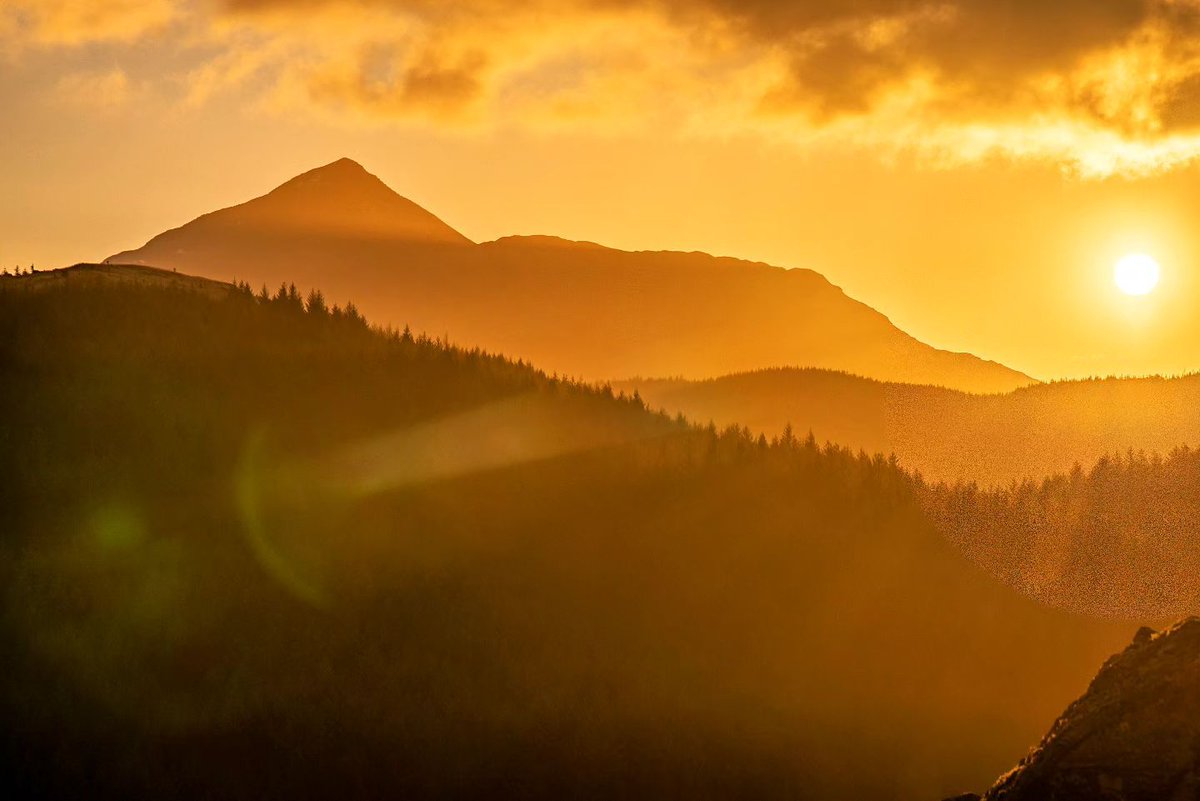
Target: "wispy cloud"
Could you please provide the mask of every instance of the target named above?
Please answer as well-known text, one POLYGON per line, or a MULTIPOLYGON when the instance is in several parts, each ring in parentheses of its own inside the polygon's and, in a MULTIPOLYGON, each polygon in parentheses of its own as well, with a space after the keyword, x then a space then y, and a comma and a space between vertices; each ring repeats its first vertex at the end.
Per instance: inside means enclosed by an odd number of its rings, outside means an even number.
POLYGON ((77 45, 99 41, 129 41, 161 28, 173 20, 180 11, 182 0, 5 0, 0 6, 0 32, 12 42, 27 45, 77 45))
POLYGON ((55 96, 61 101, 75 106, 112 109, 118 108, 130 102, 135 93, 128 75, 121 69, 115 68, 107 71, 70 73, 60 78, 55 87, 55 96))
POLYGON ((1200 0, 819 0, 801 3, 780 0, 536 0, 518 4, 488 0, 191 0, 10 0, 0 26, 48 46, 137 38, 182 18, 171 34, 198 46, 199 61, 186 75, 189 102, 200 103, 221 92, 243 92, 287 113, 303 110, 351 124, 419 123, 461 127, 509 126, 663 131, 689 136, 753 135, 789 141, 800 147, 829 141, 891 154, 907 153, 937 166, 998 157, 1049 162, 1088 177, 1166 171, 1200 158, 1200 0))

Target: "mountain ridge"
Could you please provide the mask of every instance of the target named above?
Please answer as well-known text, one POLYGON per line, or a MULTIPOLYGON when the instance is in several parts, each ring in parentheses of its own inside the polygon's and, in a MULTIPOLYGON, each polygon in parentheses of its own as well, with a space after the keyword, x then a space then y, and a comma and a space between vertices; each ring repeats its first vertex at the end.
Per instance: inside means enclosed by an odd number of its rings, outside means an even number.
POLYGON ((377 322, 454 335, 456 339, 530 359, 553 371, 594 380, 622 379, 632 375, 680 374, 699 379, 749 369, 788 365, 841 369, 876 378, 948 386, 975 392, 1001 391, 1037 382, 1031 377, 993 361, 928 346, 895 326, 885 315, 848 295, 818 272, 695 252, 623 250, 540 235, 502 238, 477 245, 346 158, 301 175, 248 202, 214 212, 159 235, 140 248, 111 256, 108 260, 157 265, 211 278, 320 288, 333 300, 353 299, 377 322))

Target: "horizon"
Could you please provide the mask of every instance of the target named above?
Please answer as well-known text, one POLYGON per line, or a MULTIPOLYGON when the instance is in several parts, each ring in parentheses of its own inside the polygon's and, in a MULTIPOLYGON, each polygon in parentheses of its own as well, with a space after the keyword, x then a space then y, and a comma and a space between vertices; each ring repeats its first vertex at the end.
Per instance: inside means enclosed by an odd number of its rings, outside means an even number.
POLYGON ((10 112, 12 143, 0 156, 10 189, 0 200, 0 264, 56 266, 101 259, 212 210, 249 199, 313 167, 348 153, 398 191, 478 241, 538 233, 630 250, 697 251, 816 271, 923 342, 996 361, 1045 380, 1100 374, 1170 374, 1195 371, 1200 328, 1190 305, 1200 288, 1200 237, 1190 222, 1200 211, 1192 185, 1200 174, 1200 138, 1191 124, 1192 18, 1179 4, 1121 0, 1100 10, 1078 5, 1000 10, 969 0, 934 7, 881 0, 854 10, 829 2, 792 10, 761 2, 740 9, 712 0, 602 6, 578 1, 504 16, 473 0, 443 14, 408 0, 321 0, 299 12, 273 0, 101 0, 84 12, 66 0, 15 0, 0 11, 0 100, 10 112), (1127 253, 1149 253, 1161 266, 1161 287, 1139 299, 1114 290, 1112 266, 1127 253), (962 35, 979 45, 977 54, 962 51, 962 35), (1004 30, 1024 39, 1015 50, 1004 30))
MULTIPOLYGON (((133 239, 124 243, 125 248, 137 247, 162 231, 170 230, 211 212, 236 206, 255 198, 261 197, 303 174, 344 161, 350 161, 362 167, 398 194, 442 219, 455 230, 465 231, 464 235, 474 243, 481 244, 513 237, 533 237, 544 236, 572 242, 589 243, 630 252, 696 252, 766 264, 789 270, 800 269, 818 273, 851 297, 877 309, 919 340, 953 353, 969 353, 1021 371, 1041 382, 1084 379, 1097 375, 1118 376, 1159 375, 1165 376, 1186 375, 1200 370, 1200 363, 1187 356, 1181 364, 1177 359, 1165 363, 1171 366, 1153 367, 1153 360, 1145 357, 1146 338, 1163 337, 1170 333, 1154 325, 1151 315, 1167 316, 1171 325, 1179 326, 1181 314, 1177 310, 1146 309, 1147 304, 1161 304, 1161 296, 1148 298, 1140 305, 1121 305, 1121 300, 1105 300, 1099 305, 1102 327, 1127 340, 1120 345, 1133 354, 1122 358, 1132 363, 1124 365, 1118 364, 1110 368, 1080 366, 1063 368, 1061 372, 1040 372, 1035 368, 1025 366, 1026 362, 1037 363, 1040 349, 1021 349, 1018 356, 1009 361, 999 355, 1014 346, 1011 342, 997 341, 995 352, 970 348, 971 335, 976 327, 964 323, 951 330, 940 328, 940 339, 923 336, 920 332, 929 328, 929 317, 919 314, 911 320, 902 319, 895 311, 870 300, 877 292, 878 282, 870 281, 862 287, 862 293, 856 293, 852 287, 854 276, 852 271, 840 283, 835 275, 815 264, 780 263, 763 251, 756 255, 728 250, 708 250, 700 239, 674 244, 661 237, 650 235, 629 239, 614 234, 615 241, 588 234, 586 229, 548 231, 532 229, 514 221, 509 229, 485 228, 483 235, 470 233, 476 226, 451 219, 436 208, 394 185, 362 160, 344 155, 326 162, 301 168, 293 174, 267 178, 268 183, 248 190, 248 194, 240 198, 228 197, 214 201, 212 207, 179 210, 183 217, 167 220, 161 215, 161 229, 132 235, 133 239), (1137 365, 1138 361, 1151 361, 1151 367, 1142 368, 1137 365)), ((62 263, 51 263, 56 267, 99 260, 94 251, 87 253, 82 245, 62 263)), ((1107 266, 1094 262, 1092 293, 1106 287, 1107 266)), ((1191 276, 1180 270, 1181 265, 1173 264, 1172 268, 1182 285, 1179 289, 1186 292, 1191 276)), ((17 261, 13 267, 42 264, 36 258, 29 261, 17 261)), ((1126 242, 1142 244, 1146 239, 1136 237, 1126 242)), ((1110 355, 1098 358, 1101 364, 1114 357, 1110 355)), ((447 198, 447 205, 453 206, 458 198, 447 198)), ((0 247, 9 238, 0 233, 0 247)), ((1192 333, 1200 341, 1200 326, 1192 333)), ((1128 180, 1121 176, 1109 180, 1128 180)), ((1190 316, 1182 315, 1185 321, 1191 321, 1190 316)), ((1114 254, 1120 252, 1117 248, 1109 250, 1114 254)), ((1183 296, 1177 294, 1172 297, 1177 300, 1183 296)), ((1035 330, 1037 342, 1041 334, 1035 330)), ((1082 312, 1076 308, 1075 314, 1079 316, 1082 312)), ((1180 343, 1186 350, 1187 343, 1180 343)))
MULTIPOLYGON (((1160 381, 1176 381, 1200 376, 1200 370, 1170 374, 1155 373, 1139 374, 1099 374, 1043 380, 1033 376, 1034 383, 1003 392, 979 392, 938 384, 915 384, 876 378, 847 370, 799 365, 784 365, 755 368, 704 378, 689 378, 677 375, 633 376, 617 380, 612 383, 662 382, 707 383, 777 372, 810 372, 835 374, 880 385, 893 384, 917 387, 928 386, 933 388, 966 395, 1010 394, 1058 384, 1080 384, 1092 382, 1160 381)), ((34 274, 69 270, 81 267, 126 266, 151 269, 203 280, 212 280, 171 269, 138 262, 115 261, 110 258, 100 262, 84 262, 49 268, 32 266, 34 274)), ((486 244, 512 238, 536 238, 543 235, 510 235, 483 242, 472 242, 473 245, 486 244)), ((582 240, 561 240, 573 244, 596 245, 602 248, 618 250, 599 243, 582 240)), ((302 295, 314 290, 324 291, 322 286, 296 286, 302 295)), ((236 286, 237 278, 232 281, 218 281, 227 286, 236 286)), ((465 347, 470 344, 451 340, 452 344, 465 347)), ((431 331, 416 331, 417 334, 433 335, 431 331)), ((726 258, 737 258, 715 254, 703 254, 726 258)), ((786 270, 806 268, 779 267, 786 270)), ((959 355, 974 355, 961 351, 959 355)), ((641 251, 655 253, 664 251, 641 251)))
MULTIPOLYGON (((666 247, 628 248, 593 239, 573 239, 546 232, 502 233, 490 239, 477 239, 467 236, 472 245, 482 245, 509 239, 529 238, 534 239, 541 237, 573 243, 595 245, 605 248, 635 253, 701 253, 721 258, 731 258, 788 270, 804 270, 816 273, 855 300, 870 303, 852 293, 820 270, 813 267, 779 264, 759 259, 753 259, 733 253, 724 253, 666 247)), ((197 213, 188 222, 193 221, 212 212, 230 209, 261 198, 307 174, 329 169, 343 163, 349 163, 360 169, 368 176, 381 182, 395 194, 414 203, 423 210, 433 215, 458 233, 460 226, 454 221, 446 219, 437 209, 430 208, 390 184, 361 161, 351 156, 343 155, 331 161, 305 169, 253 194, 197 213)), ((1200 372, 1200 364, 1171 371, 1147 372, 1136 372, 1136 367, 1124 372, 1081 372, 1074 374, 1042 376, 994 357, 968 350, 958 350, 940 343, 922 340, 935 347, 954 353, 977 356, 1000 365, 1011 367, 1028 375, 1038 383, 1053 383, 1063 381, 1082 381, 1111 378, 1181 378, 1200 372)), ((899 325, 886 308, 875 308, 891 321, 899 325)), ((179 222, 166 227, 163 231, 169 231, 187 223, 179 222)), ((71 264, 98 263, 99 259, 86 259, 71 264)), ((72 265, 64 264, 49 268, 54 269, 72 265)))
MULTIPOLYGON (((773 373, 809 372, 839 375, 874 384, 925 387, 966 395, 1004 395, 1028 391, 1060 384, 1079 384, 1103 382, 1174 381, 1200 377, 1200 370, 1168 374, 1158 373, 1132 374, 1096 374, 1043 380, 1031 375, 1033 383, 1002 392, 978 392, 940 384, 910 383, 877 378, 843 369, 795 365, 781 365, 748 369, 705 378, 689 378, 679 375, 630 376, 622 379, 594 381, 582 380, 591 384, 631 384, 649 382, 703 384, 773 373)), ((65 271, 83 267, 124 266, 149 269, 202 280, 215 280, 147 263, 124 261, 115 261, 111 258, 100 262, 88 261, 50 268, 31 265, 19 274, 9 272, 16 277, 65 271)), ((538 238, 545 235, 509 235, 482 242, 471 242, 472 245, 488 244, 508 239, 538 238)), ((311 291, 324 291, 322 287, 314 284, 310 286, 296 285, 297 290, 305 296, 311 291)), ((582 240, 560 240, 572 244, 595 245, 605 249, 618 250, 599 243, 582 240)), ((216 281, 226 286, 235 287, 239 282, 236 277, 230 281, 216 281)), ((458 342, 450 338, 451 344, 461 347, 470 345, 465 342, 458 342)), ((651 253, 675 253, 681 251, 639 251, 651 253)), ((786 270, 807 268, 789 268, 776 265, 765 265, 786 270)), ((429 331, 414 331, 415 334, 434 335, 429 331)), ((715 254, 701 254, 725 258, 737 258, 715 254)), ((367 321, 386 329, 391 326, 367 321)), ((956 355, 975 355, 958 351, 956 355)), ((565 374, 563 378, 580 378, 565 374)), ((264 283, 260 289, 271 289, 264 283)), ((354 298, 348 298, 347 302, 354 303, 354 298)))

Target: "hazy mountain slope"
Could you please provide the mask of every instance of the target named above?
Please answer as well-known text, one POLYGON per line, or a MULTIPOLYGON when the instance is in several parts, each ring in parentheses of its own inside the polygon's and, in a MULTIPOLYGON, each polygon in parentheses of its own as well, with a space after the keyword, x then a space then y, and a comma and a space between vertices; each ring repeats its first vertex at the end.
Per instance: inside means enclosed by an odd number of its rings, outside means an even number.
POLYGON ((184 248, 195 239, 213 238, 219 240, 244 238, 247 246, 258 245, 260 239, 288 238, 300 230, 315 238, 363 240, 385 243, 432 243, 462 245, 471 244, 468 239, 413 202, 397 194, 353 161, 343 159, 291 179, 260 198, 201 216, 183 228, 163 233, 146 244, 149 249, 184 248))
POLYGON ((282 280, 323 289, 332 299, 354 299, 371 318, 527 358, 549 370, 596 379, 649 375, 702 377, 777 365, 826 366, 880 378, 952 386, 973 391, 999 391, 1032 383, 1028 376, 973 356, 939 351, 913 339, 872 309, 849 298, 818 274, 693 253, 629 252, 541 237, 513 237, 475 246, 346 159, 296 178, 262 198, 208 215, 154 238, 144 247, 112 256, 110 261, 150 264, 214 278, 277 286, 282 280))
POLYGON ((1077 463, 1087 467, 1104 455, 1133 449, 1166 453, 1179 445, 1200 445, 1200 376, 1086 380, 1037 385, 1002 394, 979 396, 933 387, 879 382, 827 371, 782 369, 732 375, 709 381, 649 380, 619 382, 616 386, 629 392, 638 391, 651 407, 683 413, 695 420, 748 426, 754 431, 777 435, 789 422, 801 436, 811 430, 818 439, 875 452, 895 453, 903 464, 934 480, 967 480, 1006 485, 1011 481, 1068 471, 1077 463))
MULTIPOLYGON (((1069 706, 1037 747, 982 797, 990 801, 1083 801, 1114 798, 1123 801, 1189 801, 1200 797, 1200 619, 1191 618, 1158 633, 1143 628, 1129 647, 1106 661, 1084 695, 1069 706)), ((960 801, 979 800, 979 795, 959 796, 960 801)))
POLYGON ((878 799, 937 797, 958 787, 981 786, 1014 759, 1130 630, 1041 608, 987 579, 933 533, 917 508, 909 478, 889 463, 787 441, 774 447, 681 426, 631 403, 485 354, 374 333, 345 313, 304 312, 298 301, 121 281, 105 287, 62 281, 41 292, 7 291, 27 279, 0 280, 0 521, 2 774, 12 797, 162 798, 615 797, 878 799))
POLYGON ((1070 472, 985 491, 970 485, 920 487, 926 512, 949 541, 1003 582, 1050 605, 1108 618, 1169 620, 1200 610, 1200 450, 1182 447, 1162 456, 1136 453, 1104 458, 1070 472))

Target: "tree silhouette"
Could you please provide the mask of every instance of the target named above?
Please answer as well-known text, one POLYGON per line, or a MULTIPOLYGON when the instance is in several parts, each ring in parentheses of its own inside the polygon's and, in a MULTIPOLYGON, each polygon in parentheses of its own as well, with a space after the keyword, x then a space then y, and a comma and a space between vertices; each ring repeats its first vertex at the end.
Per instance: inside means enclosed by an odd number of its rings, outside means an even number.
POLYGON ((305 310, 310 314, 321 316, 329 315, 329 310, 327 306, 322 292, 318 289, 313 288, 310 292, 305 303, 305 310))

